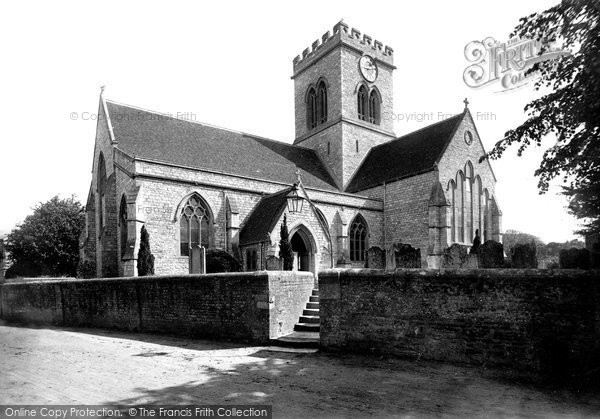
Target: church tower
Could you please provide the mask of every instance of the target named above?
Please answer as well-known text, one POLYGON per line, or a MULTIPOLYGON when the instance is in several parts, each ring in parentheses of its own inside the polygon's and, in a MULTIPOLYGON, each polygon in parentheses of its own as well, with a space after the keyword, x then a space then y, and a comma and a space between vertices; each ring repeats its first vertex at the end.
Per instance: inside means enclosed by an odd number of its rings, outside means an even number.
POLYGON ((393 76, 393 49, 354 28, 350 28, 342 21, 333 27, 333 33, 327 32, 293 60, 293 75, 295 94, 295 145, 315 149, 328 167, 340 188, 344 188, 368 152, 372 147, 395 138, 393 130, 393 76))

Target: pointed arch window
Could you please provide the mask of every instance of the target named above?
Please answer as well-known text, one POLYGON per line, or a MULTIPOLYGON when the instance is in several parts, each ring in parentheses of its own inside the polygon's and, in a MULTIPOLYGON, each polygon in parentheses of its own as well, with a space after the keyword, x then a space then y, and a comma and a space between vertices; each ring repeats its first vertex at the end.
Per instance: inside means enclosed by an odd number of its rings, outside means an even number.
POLYGON ((105 223, 106 225, 105 210, 105 197, 107 180, 106 175, 106 168, 104 156, 100 153, 98 164, 97 184, 98 198, 98 205, 99 227, 99 233, 101 236, 105 223))
POLYGON ((483 182, 481 177, 475 173, 472 163, 468 161, 464 168, 464 173, 462 169, 457 172, 456 179, 449 180, 448 191, 451 192, 452 241, 460 243, 469 244, 475 239, 476 231, 479 230, 479 236, 482 242, 490 239, 491 234, 490 230, 491 214, 491 199, 488 190, 484 188, 483 182))
POLYGON ((191 247, 200 246, 208 248, 210 243, 210 227, 212 222, 211 215, 208 207, 198 195, 192 195, 182 207, 180 214, 180 254, 183 256, 189 256, 191 247))
POLYGON ((456 184, 454 180, 450 180, 448 187, 449 192, 450 190, 451 204, 451 239, 452 243, 456 242, 456 197, 457 193, 456 188, 456 184))
POLYGON ((464 224, 465 226, 464 211, 464 189, 465 179, 461 170, 457 174, 456 181, 457 187, 456 192, 455 205, 456 231, 456 238, 457 242, 465 242, 465 231, 464 224))
POLYGON ((490 210, 490 197, 489 193, 487 189, 484 190, 483 199, 483 233, 482 231, 483 242, 491 239, 489 228, 490 223, 491 219, 490 210))
POLYGON ((380 99, 378 94, 376 90, 372 90, 369 96, 369 122, 375 124, 379 124, 380 116, 380 99))
POLYGON ((473 193, 472 189, 474 181, 473 176, 473 167, 470 161, 466 163, 465 170, 464 195, 464 206, 465 228, 465 243, 471 243, 473 239, 473 193))
POLYGON ((368 116, 368 95, 366 87, 363 84, 358 91, 357 98, 358 114, 358 118, 361 120, 366 121, 368 116))
POLYGON ((321 81, 318 86, 317 93, 318 120, 318 124, 322 124, 327 121, 327 115, 328 111, 327 102, 327 89, 324 81, 321 81))
POLYGON ((350 238, 350 257, 351 261, 361 262, 365 260, 365 256, 367 248, 368 231, 366 222, 362 216, 359 213, 355 218, 350 227, 349 240, 350 238))
POLYGON ((315 128, 318 122, 317 103, 317 95, 314 88, 310 87, 307 97, 307 121, 309 129, 315 128))
POLYGON ((480 240, 482 236, 483 225, 482 216, 483 213, 482 202, 483 193, 482 188, 482 183, 481 179, 478 174, 475 178, 474 188, 473 195, 473 220, 474 224, 473 231, 479 230, 480 236, 480 240))
POLYGON ((125 255, 127 248, 128 235, 127 224, 127 206, 125 196, 123 196, 121 200, 119 215, 119 224, 120 242, 121 258, 125 255))

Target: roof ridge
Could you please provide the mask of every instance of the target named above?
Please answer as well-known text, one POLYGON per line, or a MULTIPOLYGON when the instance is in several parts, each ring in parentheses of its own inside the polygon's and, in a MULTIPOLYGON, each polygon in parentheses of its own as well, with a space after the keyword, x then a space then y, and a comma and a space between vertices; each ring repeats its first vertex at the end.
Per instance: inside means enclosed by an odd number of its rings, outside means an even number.
POLYGON ((287 143, 283 141, 271 139, 257 135, 242 131, 240 131, 204 122, 199 121, 180 118, 173 116, 173 115, 158 111, 148 109, 133 105, 127 104, 113 100, 109 99, 105 99, 105 101, 116 105, 138 110, 153 114, 165 116, 165 117, 179 121, 186 122, 230 132, 238 134, 243 136, 262 139, 269 141, 287 145, 289 145, 307 150, 307 148, 303 147, 296 146, 290 143, 287 143))
POLYGON ((444 152, 467 113, 463 112, 452 116, 371 148, 359 166, 355 171, 345 188, 346 192, 355 193, 381 184, 393 180, 397 180, 403 177, 413 176, 426 171, 434 170, 439 158, 444 152), (373 159, 383 159, 375 165, 382 168, 387 164, 386 174, 373 174, 373 159), (392 169, 385 155, 390 153, 399 153, 392 169), (408 156, 418 156, 419 164, 414 164, 408 156))
POLYGON ((291 143, 287 143, 279 140, 269 139, 271 138, 264 137, 257 135, 243 132, 239 132, 242 136, 251 138, 257 140, 261 140, 289 146, 305 151, 309 151, 317 153, 316 150, 291 143))
POLYGON ((426 129, 437 126, 438 125, 449 121, 460 116, 462 116, 466 113, 463 110, 463 112, 456 114, 449 118, 444 119, 440 121, 434 123, 410 132, 391 140, 377 145, 371 148, 371 150, 381 147, 385 145, 402 139, 409 136, 420 132, 426 129))

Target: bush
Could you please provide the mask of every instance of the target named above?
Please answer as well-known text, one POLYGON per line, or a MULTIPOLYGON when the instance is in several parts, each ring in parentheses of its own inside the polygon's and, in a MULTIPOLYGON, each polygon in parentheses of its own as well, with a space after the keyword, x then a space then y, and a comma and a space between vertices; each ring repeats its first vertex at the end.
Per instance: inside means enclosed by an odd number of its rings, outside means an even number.
POLYGON ((14 262, 5 272, 5 278, 10 279, 26 277, 31 278, 45 276, 52 274, 48 269, 45 269, 42 265, 23 260, 19 260, 14 262))
POLYGON ((533 242, 531 243, 521 244, 517 244, 512 248, 511 255, 511 268, 538 268, 537 251, 537 245, 533 242))
POLYGON ((85 279, 96 278, 96 265, 95 261, 87 260, 80 260, 77 269, 77 278, 81 278, 85 279))
POLYGON ((287 217, 284 213, 284 216, 280 231, 279 256, 280 259, 283 260, 283 270, 293 270, 294 257, 292 248, 291 244, 289 240, 289 234, 287 226, 287 217))
POLYGON ((589 250, 585 249, 572 248, 570 249, 564 249, 560 251, 559 258, 560 269, 590 269, 590 254, 589 250))
POLYGON ((140 247, 138 253, 137 267, 138 271, 138 276, 154 275, 154 256, 151 252, 150 247, 149 234, 144 226, 142 226, 141 230, 140 247))
POLYGON ((241 272, 241 264, 237 259, 227 252, 223 250, 215 249, 208 249, 206 252, 206 273, 233 272, 241 272))

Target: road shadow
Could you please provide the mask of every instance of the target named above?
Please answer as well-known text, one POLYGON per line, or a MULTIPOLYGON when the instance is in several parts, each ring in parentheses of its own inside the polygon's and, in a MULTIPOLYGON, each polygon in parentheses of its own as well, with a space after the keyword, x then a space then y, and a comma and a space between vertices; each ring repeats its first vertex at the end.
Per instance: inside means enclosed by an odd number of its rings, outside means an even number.
POLYGON ((157 389, 140 386, 133 391, 139 395, 112 401, 119 405, 153 404, 158 405, 249 404, 274 405, 274 417, 349 417, 353 416, 462 417, 592 417, 600 414, 600 401, 597 394, 575 394, 568 390, 553 390, 514 380, 508 375, 498 371, 424 361, 413 361, 383 357, 377 358, 353 354, 310 353, 306 354, 281 351, 265 348, 251 354, 251 359, 224 368, 202 366, 202 379, 157 389))

